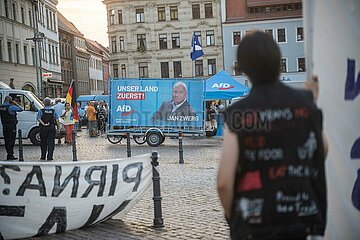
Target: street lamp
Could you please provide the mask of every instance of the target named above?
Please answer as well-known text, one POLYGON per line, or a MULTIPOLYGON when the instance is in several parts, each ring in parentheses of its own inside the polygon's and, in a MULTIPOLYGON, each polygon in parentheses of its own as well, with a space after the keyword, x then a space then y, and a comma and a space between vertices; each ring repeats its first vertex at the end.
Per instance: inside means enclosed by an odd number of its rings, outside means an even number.
POLYGON ((39 50, 38 44, 43 41, 46 37, 44 33, 38 31, 38 21, 37 16, 35 19, 35 10, 37 6, 38 1, 36 0, 31 0, 32 8, 33 23, 34 33, 34 37, 32 38, 26 38, 26 40, 30 40, 34 41, 35 49, 35 61, 36 73, 37 83, 38 95, 42 98, 44 98, 43 91, 42 72, 42 66, 40 54, 38 48, 39 50), (39 60, 39 64, 38 61, 38 53, 40 58, 39 60))

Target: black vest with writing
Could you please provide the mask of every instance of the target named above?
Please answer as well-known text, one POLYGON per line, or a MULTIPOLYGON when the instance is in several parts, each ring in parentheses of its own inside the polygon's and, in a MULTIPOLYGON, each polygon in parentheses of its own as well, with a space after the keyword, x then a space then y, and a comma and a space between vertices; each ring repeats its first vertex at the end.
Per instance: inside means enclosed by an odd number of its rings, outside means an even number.
POLYGON ((17 120, 17 116, 16 111, 14 116, 9 113, 9 107, 12 105, 1 105, 0 108, 1 121, 3 125, 11 125, 15 124, 16 126, 17 120))
POLYGON ((226 111, 226 122, 232 132, 237 134, 239 145, 239 157, 236 172, 232 210, 230 225, 232 239, 282 239, 301 238, 313 234, 323 236, 326 222, 326 190, 324 164, 324 148, 322 140, 322 114, 313 101, 312 95, 309 91, 290 89, 278 81, 274 84, 254 86, 248 97, 233 104, 226 111))
POLYGON ((51 126, 55 124, 54 115, 55 110, 53 109, 44 109, 46 108, 42 109, 41 110, 43 114, 43 115, 41 119, 45 124, 49 123, 50 125, 51 126))

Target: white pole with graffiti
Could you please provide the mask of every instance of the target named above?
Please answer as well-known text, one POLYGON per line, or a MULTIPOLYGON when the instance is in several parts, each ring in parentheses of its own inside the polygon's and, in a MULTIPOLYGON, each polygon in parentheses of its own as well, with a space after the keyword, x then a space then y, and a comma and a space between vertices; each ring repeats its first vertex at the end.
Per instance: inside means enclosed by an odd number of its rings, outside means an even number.
POLYGON ((329 152, 326 163, 328 198, 328 213, 325 239, 334 240, 340 239, 355 240, 360 238, 360 93, 360 0, 304 0, 304 18, 305 28, 306 54, 310 72, 318 76, 320 88, 319 99, 319 106, 323 109, 324 119, 324 128, 329 144, 329 152))

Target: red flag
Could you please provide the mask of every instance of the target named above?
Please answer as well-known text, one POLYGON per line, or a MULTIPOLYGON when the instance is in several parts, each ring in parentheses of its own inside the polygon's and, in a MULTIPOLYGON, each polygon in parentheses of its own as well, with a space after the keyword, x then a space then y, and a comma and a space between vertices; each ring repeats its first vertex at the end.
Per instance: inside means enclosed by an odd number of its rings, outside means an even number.
POLYGON ((68 92, 66 96, 66 102, 70 104, 72 106, 73 112, 73 116, 75 120, 75 121, 79 121, 79 117, 78 112, 76 100, 77 98, 75 85, 75 81, 73 79, 69 87, 68 92))

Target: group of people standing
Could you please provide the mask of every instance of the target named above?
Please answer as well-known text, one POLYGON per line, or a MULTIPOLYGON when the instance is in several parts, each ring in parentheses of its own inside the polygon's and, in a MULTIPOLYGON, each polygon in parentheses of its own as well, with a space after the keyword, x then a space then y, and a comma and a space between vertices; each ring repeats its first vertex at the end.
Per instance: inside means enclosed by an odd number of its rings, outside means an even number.
POLYGON ((105 101, 101 100, 99 103, 95 101, 89 101, 86 107, 85 108, 85 112, 88 122, 88 129, 90 137, 96 137, 98 136, 98 132, 105 132, 106 130, 106 126, 108 114, 108 107, 105 101))
MULTIPOLYGON (((54 109, 56 113, 59 117, 59 121, 63 124, 66 132, 65 139, 65 144, 70 145, 72 144, 72 131, 74 127, 77 129, 78 122, 75 120, 72 107, 69 103, 63 103, 62 104, 61 99, 56 99, 55 102, 54 109)), ((61 138, 59 138, 58 143, 61 144, 61 138)))
POLYGON ((206 103, 206 123, 205 130, 208 131, 208 130, 215 131, 217 128, 216 115, 221 114, 222 114, 225 108, 220 99, 216 104, 216 102, 208 101, 206 103))

